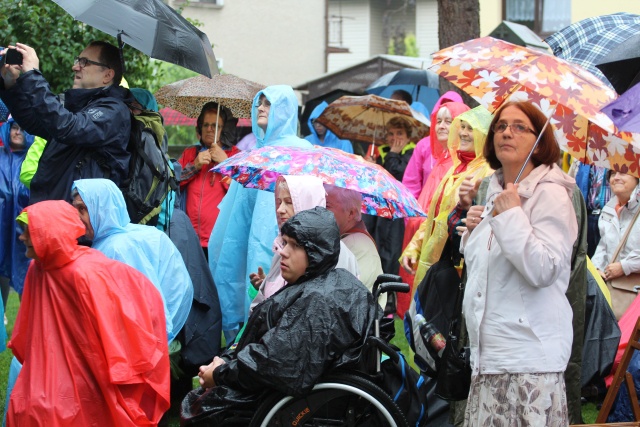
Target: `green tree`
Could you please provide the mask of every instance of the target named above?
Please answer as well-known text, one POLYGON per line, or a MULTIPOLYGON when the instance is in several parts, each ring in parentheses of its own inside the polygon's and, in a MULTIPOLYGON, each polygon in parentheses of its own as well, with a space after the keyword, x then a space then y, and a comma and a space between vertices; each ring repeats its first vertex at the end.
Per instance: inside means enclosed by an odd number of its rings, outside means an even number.
MULTIPOLYGON (((116 39, 94 28, 75 20, 53 1, 33 0, 0 0, 0 43, 7 45, 19 42, 27 44, 35 49, 40 60, 40 69, 55 93, 60 93, 72 86, 71 67, 74 59, 91 40, 105 40, 117 46, 116 39)), ((125 77, 131 87, 146 87, 153 73, 153 64, 148 56, 131 47, 124 46, 124 54, 126 71, 125 77)))

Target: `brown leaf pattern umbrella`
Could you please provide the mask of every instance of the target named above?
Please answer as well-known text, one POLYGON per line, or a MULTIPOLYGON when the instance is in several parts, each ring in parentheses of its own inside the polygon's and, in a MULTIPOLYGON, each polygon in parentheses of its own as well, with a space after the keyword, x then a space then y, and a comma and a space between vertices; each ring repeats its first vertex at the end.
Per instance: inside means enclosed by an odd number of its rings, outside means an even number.
POLYGON ((430 122, 424 115, 410 108, 406 102, 384 98, 374 95, 364 96, 344 96, 331 103, 316 120, 325 126, 340 138, 361 141, 371 143, 384 143, 387 123, 391 118, 399 116, 409 120, 412 125, 412 133, 408 136, 410 141, 416 142, 423 138, 429 130, 430 122))
POLYGON ((250 117, 251 113, 252 102, 257 92, 265 88, 264 85, 229 74, 214 75, 212 79, 201 75, 172 83, 161 88, 155 93, 158 102, 182 113, 191 118, 197 118, 203 106, 209 102, 216 102, 230 109, 234 117, 239 118, 250 117))

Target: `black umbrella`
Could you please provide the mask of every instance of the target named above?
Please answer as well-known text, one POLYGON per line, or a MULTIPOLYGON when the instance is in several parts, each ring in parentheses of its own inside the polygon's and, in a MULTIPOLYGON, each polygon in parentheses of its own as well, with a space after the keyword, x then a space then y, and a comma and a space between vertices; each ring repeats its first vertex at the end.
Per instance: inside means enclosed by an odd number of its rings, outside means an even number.
POLYGON ((596 66, 608 79, 618 94, 622 94, 632 86, 640 81, 640 33, 629 38, 624 42, 619 44, 608 53, 596 66))
POLYGON ((154 58, 184 67, 209 77, 219 73, 213 51, 207 36, 161 0, 53 0, 75 19, 118 38, 121 47, 125 43, 154 58))

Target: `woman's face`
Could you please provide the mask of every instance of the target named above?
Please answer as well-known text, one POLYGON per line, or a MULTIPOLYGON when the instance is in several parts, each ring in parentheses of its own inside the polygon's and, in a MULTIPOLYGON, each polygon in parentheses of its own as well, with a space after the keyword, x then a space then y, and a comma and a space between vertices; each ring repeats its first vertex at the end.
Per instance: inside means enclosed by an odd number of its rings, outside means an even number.
POLYGON ((469 123, 465 121, 461 120, 460 123, 460 127, 458 132, 459 140, 459 150, 467 152, 474 152, 475 150, 474 146, 473 129, 469 123))
POLYGON ((290 192, 286 181, 279 181, 276 185, 275 200, 276 208, 276 212, 278 227, 281 228, 284 223, 295 214, 292 200, 290 192))
POLYGON ((258 115, 257 120, 257 125, 261 128, 266 132, 270 110, 271 103, 263 94, 259 98, 257 110, 258 115))
POLYGON ((404 128, 399 127, 397 128, 387 128, 387 143, 390 144, 394 143, 400 144, 404 147, 409 141, 408 136, 404 128))
POLYGON ((499 118, 496 122, 496 126, 501 123, 508 125, 504 132, 494 132, 493 142, 496 156, 504 167, 521 167, 524 163, 536 140, 537 135, 533 133, 534 126, 528 117, 518 108, 514 106, 508 106, 502 110, 499 118), (515 124, 522 125, 528 129, 523 132, 514 132, 512 125, 515 124))
POLYGON ((619 199, 628 201, 634 189, 638 183, 638 179, 630 175, 619 172, 612 171, 610 177, 610 184, 611 190, 619 199))
POLYGON ((437 139, 445 149, 447 146, 449 131, 452 121, 452 117, 450 111, 445 107, 441 107, 438 112, 436 118, 436 122, 435 127, 437 139))

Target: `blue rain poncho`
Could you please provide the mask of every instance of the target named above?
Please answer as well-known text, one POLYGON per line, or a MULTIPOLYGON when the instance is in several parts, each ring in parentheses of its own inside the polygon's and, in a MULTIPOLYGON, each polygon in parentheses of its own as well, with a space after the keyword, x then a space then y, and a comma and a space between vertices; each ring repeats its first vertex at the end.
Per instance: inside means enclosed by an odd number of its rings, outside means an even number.
POLYGON ((184 262, 179 252, 168 236, 154 227, 143 225, 131 224, 122 193, 114 183, 107 179, 84 179, 75 181, 74 185, 87 207, 94 232, 94 237, 92 247, 102 252, 108 257, 122 262, 142 272, 155 286, 161 293, 165 309, 167 334, 169 343, 173 340, 184 324, 190 311, 193 298, 193 286, 184 262))
MULTIPOLYGON (((247 291, 250 284, 248 277, 250 273, 258 271, 258 265, 267 271, 273 255, 272 244, 278 232, 275 211, 275 203, 273 193, 252 189, 246 189, 233 180, 226 195, 219 205, 220 212, 209 241, 209 265, 217 287, 221 306, 223 331, 234 331, 248 318, 250 302, 247 291)), ((310 142, 297 137, 298 117, 298 103, 292 87, 283 85, 267 87, 255 95, 252 110, 252 128, 257 140, 257 148, 268 146, 311 147, 310 142), (262 93, 271 103, 266 133, 257 124, 257 105, 262 93)))
POLYGON ((35 137, 22 130, 25 137, 25 147, 21 150, 12 151, 10 147, 10 129, 15 120, 10 119, 0 127, 0 138, 4 144, 0 149, 0 276, 9 278, 11 286, 21 295, 23 288, 24 280, 30 260, 25 255, 25 245, 18 240, 19 234, 16 227, 16 217, 29 202, 29 190, 19 181, 20 170, 28 149, 34 141, 35 137))
POLYGON ((324 101, 316 106, 309 117, 308 124, 311 134, 304 138, 314 145, 340 149, 348 153, 353 154, 353 148, 352 144, 349 140, 339 139, 334 133, 327 129, 325 134, 324 141, 321 142, 313 125, 313 120, 320 116, 327 107, 328 105, 326 101, 324 101))

